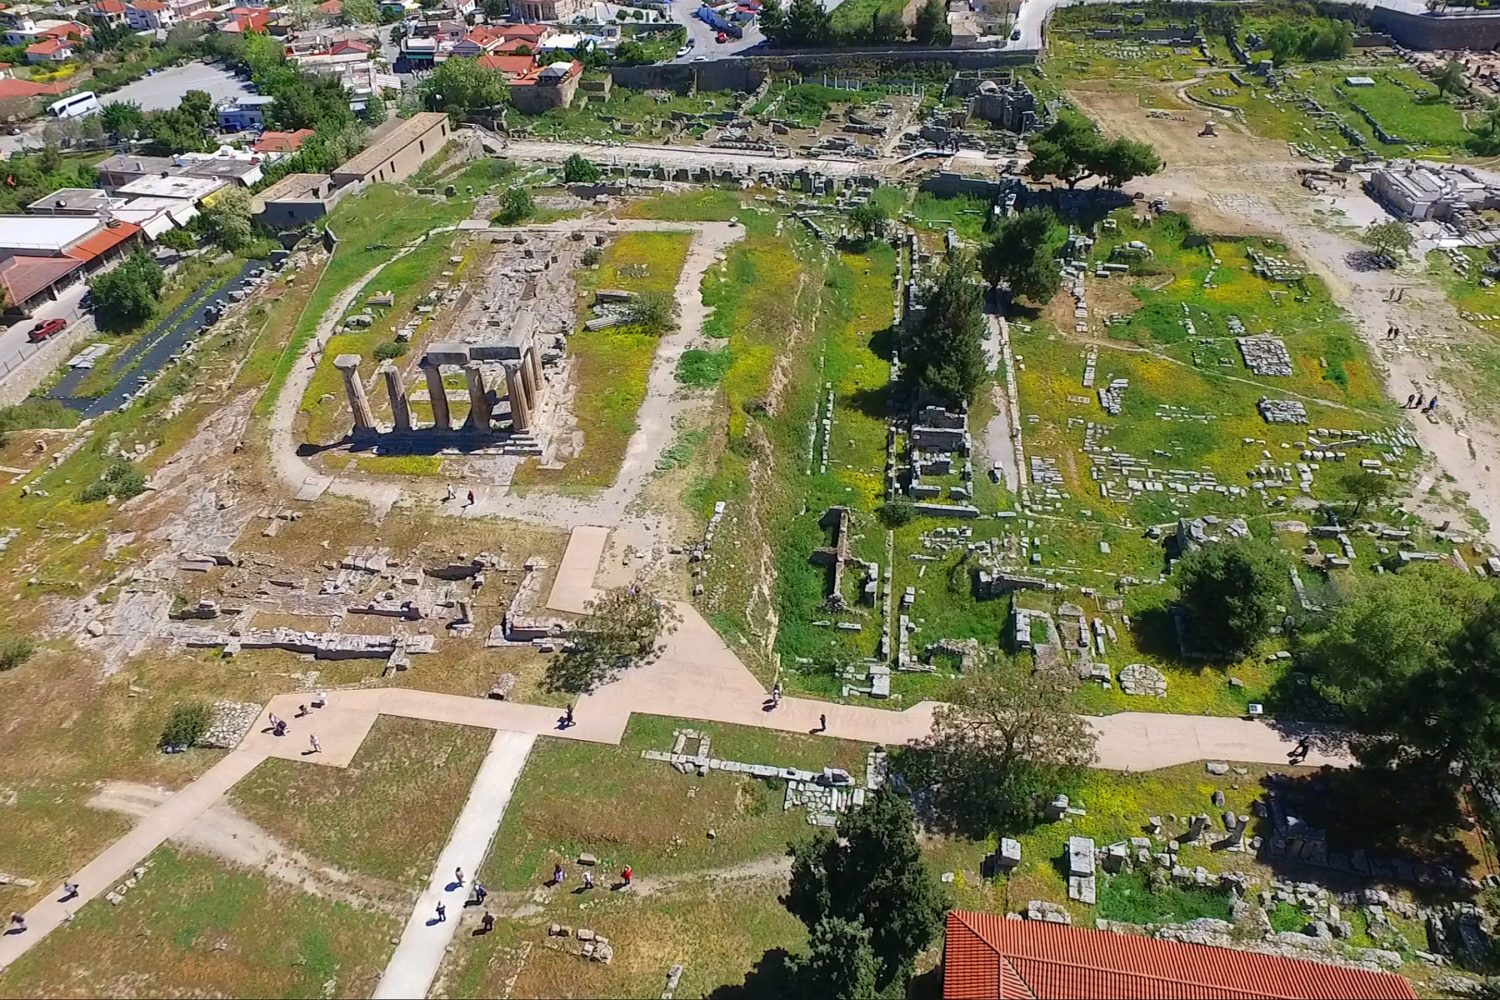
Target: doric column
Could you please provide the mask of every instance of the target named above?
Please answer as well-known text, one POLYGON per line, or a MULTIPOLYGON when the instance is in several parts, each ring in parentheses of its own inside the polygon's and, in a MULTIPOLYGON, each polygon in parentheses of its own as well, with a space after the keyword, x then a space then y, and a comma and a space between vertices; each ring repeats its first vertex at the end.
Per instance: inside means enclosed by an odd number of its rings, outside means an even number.
POLYGON ((534 410, 537 405, 537 397, 538 387, 533 377, 532 371, 524 355, 518 365, 518 369, 525 396, 528 409, 534 410))
POLYGON ((335 358, 334 365, 343 375, 347 398, 353 415, 355 435, 368 434, 376 431, 371 410, 358 371, 361 359, 358 354, 343 354, 335 358))
POLYGON ((527 348, 525 359, 528 365, 534 386, 538 390, 542 383, 542 376, 537 349, 534 339, 527 348))
POLYGON ((451 418, 440 366, 436 365, 423 365, 422 370, 426 380, 434 417, 434 430, 451 431, 451 418))
POLYGON ((506 365, 507 385, 507 396, 509 400, 513 432, 523 432, 529 430, 531 425, 530 408, 526 400, 521 366, 506 365))
POLYGON ((392 360, 385 360, 379 368, 379 374, 383 377, 393 416, 394 430, 399 433, 409 433, 412 429, 410 407, 400 371, 392 360))
POLYGON ((484 382, 481 362, 471 361, 464 368, 470 400, 469 426, 476 431, 488 432, 491 428, 491 403, 484 382))

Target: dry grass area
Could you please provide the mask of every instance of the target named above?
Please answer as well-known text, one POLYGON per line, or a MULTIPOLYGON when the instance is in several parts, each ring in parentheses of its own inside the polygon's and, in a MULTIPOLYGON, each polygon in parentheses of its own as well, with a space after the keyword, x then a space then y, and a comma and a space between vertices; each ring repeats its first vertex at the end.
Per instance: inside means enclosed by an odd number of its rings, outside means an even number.
POLYGON ((400 930, 400 921, 391 915, 324 900, 272 879, 164 846, 149 858, 149 870, 118 908, 99 898, 83 908, 73 922, 54 933, 0 976, 0 993, 11 997, 314 996, 366 996, 371 991, 392 949, 390 941, 400 930))
POLYGON ((268 759, 233 788, 228 799, 243 814, 286 843, 344 870, 418 888, 424 884, 459 812, 493 736, 493 731, 381 716, 347 768, 320 767, 282 759, 268 759))

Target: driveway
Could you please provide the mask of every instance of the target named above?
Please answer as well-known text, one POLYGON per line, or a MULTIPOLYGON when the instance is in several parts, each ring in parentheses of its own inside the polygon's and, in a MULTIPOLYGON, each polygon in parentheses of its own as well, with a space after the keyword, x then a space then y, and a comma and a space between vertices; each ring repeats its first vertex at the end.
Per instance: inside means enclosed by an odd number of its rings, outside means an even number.
POLYGON ((38 308, 32 318, 21 320, 0 331, 0 381, 4 380, 20 365, 43 347, 28 342, 27 335, 39 320, 63 318, 68 321, 69 327, 58 336, 80 339, 73 331, 82 323, 88 326, 82 337, 87 337, 92 328, 92 320, 77 305, 87 290, 86 283, 79 281, 64 291, 58 300, 49 302, 38 308))

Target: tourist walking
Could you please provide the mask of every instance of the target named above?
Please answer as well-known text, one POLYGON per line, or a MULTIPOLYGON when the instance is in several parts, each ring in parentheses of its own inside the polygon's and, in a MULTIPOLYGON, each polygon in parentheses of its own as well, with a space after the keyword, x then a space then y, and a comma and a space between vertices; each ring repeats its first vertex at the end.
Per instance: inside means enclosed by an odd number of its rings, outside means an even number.
POLYGON ((10 918, 10 924, 8 933, 17 934, 25 932, 27 928, 25 917, 21 913, 13 911, 10 918))
POLYGON ((820 713, 819 720, 819 732, 826 732, 828 727, 827 724, 827 718, 826 714, 820 713))
POLYGON ((467 491, 467 506, 473 506, 475 503, 475 492, 471 489, 467 491))
POLYGON ((327 696, 325 691, 319 690, 313 697, 311 704, 314 709, 321 709, 327 706, 327 696))
POLYGON ((490 912, 486 911, 481 919, 482 933, 489 934, 493 929, 495 921, 493 916, 490 912))
POLYGON ((442 901, 438 901, 436 905, 436 916, 437 922, 445 922, 446 918, 446 906, 442 901))
POLYGON ((474 896, 476 905, 482 905, 487 897, 488 892, 486 887, 481 883, 476 880, 474 884, 474 896))
POLYGON ((554 866, 553 879, 553 885, 561 885, 565 879, 565 869, 559 864, 554 866))
POLYGON ((321 745, 315 734, 310 734, 309 738, 311 749, 311 753, 316 754, 321 753, 321 745))
POLYGON ((454 879, 457 886, 461 887, 465 885, 465 880, 462 868, 460 867, 455 867, 454 879))
POLYGON ((61 901, 67 901, 78 897, 79 893, 79 884, 70 879, 66 879, 63 884, 63 896, 61 901))
POLYGON ((453 485, 449 484, 446 489, 446 494, 444 498, 444 502, 450 502, 456 498, 456 491, 453 485))
POLYGON ((772 695, 772 701, 773 707, 778 707, 781 699, 782 691, 779 681, 773 686, 772 695))
POLYGON ((632 882, 633 872, 631 867, 627 864, 621 871, 621 875, 622 883, 624 888, 629 888, 632 882))
POLYGON ((595 881, 592 871, 586 869, 583 873, 583 887, 586 892, 595 889, 595 881))

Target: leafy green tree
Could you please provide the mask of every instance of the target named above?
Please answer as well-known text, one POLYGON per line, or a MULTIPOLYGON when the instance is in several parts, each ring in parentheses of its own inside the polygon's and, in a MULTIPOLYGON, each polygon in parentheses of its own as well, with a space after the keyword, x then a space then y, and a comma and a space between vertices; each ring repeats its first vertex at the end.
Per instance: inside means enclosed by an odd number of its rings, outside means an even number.
POLYGON ((232 252, 238 251, 249 245, 255 237, 255 228, 251 218, 251 200, 248 192, 241 188, 231 188, 222 192, 211 202, 204 205, 195 223, 205 237, 225 250, 232 252))
POLYGON ((1276 623, 1290 592, 1289 566, 1281 549, 1255 539, 1238 539, 1206 544, 1177 561, 1174 572, 1182 605, 1190 615, 1195 645, 1212 659, 1233 660, 1248 654, 1276 623))
POLYGON ((206 91, 194 89, 186 91, 179 102, 178 109, 192 124, 200 129, 213 129, 217 127, 213 98, 206 91))
POLYGON ((1064 671, 1035 671, 1000 654, 989 654, 982 669, 966 674, 951 700, 935 709, 933 731, 900 766, 911 784, 936 788, 935 806, 943 821, 961 834, 983 837, 996 831, 1021 832, 1039 821, 1044 797, 1094 762, 1097 737, 1092 728, 1072 711, 1071 697, 1077 682, 1064 671))
MULTIPOLYGON (((791 845, 792 873, 784 903, 811 931, 830 918, 863 925, 870 931, 870 946, 877 964, 876 985, 881 992, 900 990, 911 977, 915 958, 935 939, 948 906, 939 883, 923 858, 915 837, 915 816, 909 804, 886 786, 838 821, 835 836, 823 831, 791 845)), ((823 941, 848 933, 847 929, 825 927, 823 941)), ((859 981, 857 974, 840 976, 842 982, 859 981)))
POLYGON ((509 0, 484 0, 483 10, 487 20, 496 21, 505 19, 510 14, 510 7, 509 0))
POLYGON ((1440 96, 1465 93, 1467 86, 1464 68, 1461 62, 1455 59, 1449 59, 1432 79, 1440 96))
POLYGON ((1053 254, 1051 245, 1052 233, 1059 224, 1055 215, 1050 209, 1034 208, 1002 220, 996 229, 989 244, 981 251, 980 264, 985 280, 992 286, 1007 285, 1014 295, 1024 297, 1038 303, 1046 303, 1057 292, 1061 283, 1061 268, 1053 254))
POLYGON ((877 965, 871 942, 871 931, 859 920, 825 917, 811 928, 808 953, 791 961, 791 972, 803 996, 823 998, 827 1000, 869 1000, 878 996, 876 985, 877 965))
POLYGON ((173 228, 162 233, 157 239, 158 243, 171 249, 181 252, 187 252, 198 248, 198 240, 189 230, 181 228, 173 228))
POLYGON ((903 40, 907 33, 906 24, 898 11, 882 7, 872 14, 869 34, 871 43, 878 45, 890 44, 903 40))
POLYGON ((366 99, 363 117, 371 126, 377 126, 383 123, 388 116, 387 104, 379 93, 373 93, 366 99))
POLYGON ((566 184, 591 184, 596 183, 601 179, 602 175, 598 167, 580 154, 574 153, 568 157, 563 166, 563 179, 566 184))
POLYGON ((1027 175, 1036 180, 1051 177, 1061 181, 1071 188, 1092 174, 1087 165, 1095 156, 1100 140, 1093 123, 1085 117, 1074 112, 1063 110, 1055 120, 1028 142, 1032 158, 1027 167, 1027 175))
POLYGON ((952 33, 948 20, 948 12, 944 0, 927 0, 918 11, 912 29, 913 38, 922 45, 937 46, 951 45, 952 33))
POLYGON ((1373 578, 1336 612, 1327 630, 1311 643, 1306 655, 1320 689, 1341 707, 1346 724, 1354 731, 1350 747, 1361 764, 1374 770, 1407 770, 1455 791, 1460 783, 1495 772, 1500 763, 1500 693, 1493 679, 1500 674, 1500 599, 1492 587, 1448 565, 1437 564, 1373 578))
POLYGON ((1355 469, 1341 476, 1338 482, 1342 492, 1354 502, 1353 517, 1359 517, 1367 504, 1377 504, 1391 494, 1393 487, 1391 479, 1374 471, 1365 469, 1355 469))
POLYGON ((180 109, 146 113, 144 129, 154 150, 168 154, 187 152, 201 152, 206 148, 204 128, 194 120, 192 115, 180 109))
POLYGON ((1162 162, 1152 146, 1146 143, 1124 138, 1118 138, 1109 142, 1101 143, 1089 168, 1103 178, 1108 187, 1118 188, 1138 176, 1148 176, 1158 172, 1162 167, 1162 162))
POLYGON ((438 65, 422 86, 421 91, 428 108, 445 112, 458 119, 472 111, 497 107, 506 101, 509 92, 503 74, 480 65, 476 59, 448 59, 438 65))
POLYGON ((163 270, 145 251, 137 250, 117 266, 91 280, 90 288, 94 304, 94 314, 101 327, 112 329, 127 328, 149 317, 155 305, 165 279, 163 270))
POLYGON ((340 18, 346 25, 363 26, 371 26, 380 24, 380 15, 379 8, 375 0, 342 0, 340 18))
POLYGON ((859 232, 863 243, 868 243, 884 237, 889 224, 889 216, 880 205, 871 199, 855 207, 850 213, 850 220, 859 232))
POLYGON ((105 130, 124 139, 134 138, 145 124, 145 115, 138 102, 116 101, 104 106, 100 118, 105 130))
POLYGON ((787 30, 787 13, 779 0, 764 0, 758 22, 765 37, 777 44, 781 44, 787 30))
POLYGON ((1265 33, 1265 43, 1275 63, 1280 65, 1295 61, 1327 61, 1345 58, 1352 51, 1353 25, 1346 21, 1314 16, 1299 16, 1295 18, 1280 18, 1265 33))
POLYGON ((657 599, 652 592, 640 585, 610 589, 587 604, 587 614, 573 629, 568 650, 549 667, 548 684, 554 690, 578 693, 588 692, 622 671, 654 657, 658 641, 678 624, 681 616, 670 603, 657 599))
POLYGON ((1372 224, 1361 234, 1361 239, 1381 256, 1393 261, 1405 256, 1415 243, 1414 235, 1407 225, 1397 220, 1392 219, 1386 221, 1372 224))
POLYGON ((925 310, 916 325, 908 331, 901 352, 903 370, 916 386, 927 389, 959 405, 967 405, 987 378, 986 360, 983 349, 985 326, 982 288, 970 278, 972 262, 956 251, 950 251, 939 269, 936 282, 925 298, 925 310))
POLYGON ((501 197, 500 209, 493 221, 501 225, 516 225, 535 213, 535 204, 529 192, 524 187, 510 187, 501 197))
POLYGON ((829 45, 833 39, 830 15, 817 0, 792 0, 784 12, 777 2, 768 21, 764 9, 760 20, 762 31, 776 46, 785 48, 820 47, 829 45))

